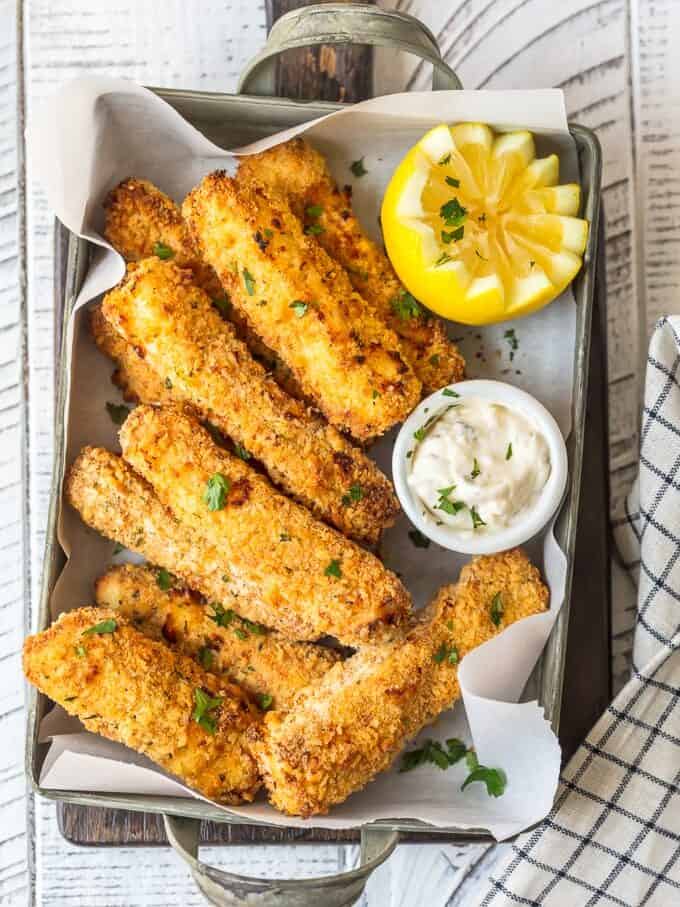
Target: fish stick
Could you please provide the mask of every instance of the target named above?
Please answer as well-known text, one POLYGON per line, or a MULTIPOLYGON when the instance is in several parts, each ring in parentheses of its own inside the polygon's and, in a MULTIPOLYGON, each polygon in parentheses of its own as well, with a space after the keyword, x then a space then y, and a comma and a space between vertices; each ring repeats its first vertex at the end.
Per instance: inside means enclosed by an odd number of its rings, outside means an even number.
POLYGON ((230 805, 251 801, 260 785, 256 765, 249 751, 245 731, 261 720, 261 713, 238 687, 201 669, 194 661, 145 636, 114 611, 87 607, 64 613, 50 628, 25 640, 23 664, 27 679, 71 714, 77 716, 88 730, 126 745, 143 754, 191 788, 213 800, 230 805))
MULTIPOLYGON (((105 237, 127 262, 135 262, 158 254, 173 260, 175 264, 192 272, 194 281, 218 305, 219 309, 235 326, 239 337, 244 340, 253 354, 267 367, 277 382, 293 396, 301 397, 301 390, 290 370, 276 354, 264 344, 250 328, 244 316, 232 306, 214 270, 201 259, 176 203, 152 183, 146 180, 130 178, 123 181, 110 192, 105 201, 105 237)), ((139 378, 140 370, 134 360, 130 363, 127 357, 123 357, 123 364, 119 364, 119 378, 130 385, 134 383, 127 373, 128 364, 133 366, 132 378, 139 378)))
POLYGON ((206 670, 236 683, 268 708, 287 708, 298 690, 319 680, 340 658, 339 652, 309 643, 292 642, 258 624, 243 620, 232 611, 215 604, 209 605, 196 594, 178 585, 172 578, 149 567, 125 564, 113 567, 96 581, 95 598, 98 605, 109 609, 129 620, 146 636, 164 640, 181 653, 198 660, 206 670), (172 586, 161 588, 161 583, 172 582, 172 586))
POLYGON ((354 290, 345 271, 327 255, 312 236, 308 236, 282 196, 268 193, 263 186, 237 182, 220 171, 207 176, 186 198, 182 212, 204 257, 215 269, 235 305, 243 311, 257 334, 288 363, 304 392, 335 426, 364 442, 383 433, 407 416, 420 398, 421 385, 401 353, 398 339, 354 290))
POLYGON ((238 614, 280 631, 292 639, 312 641, 329 634, 348 645, 395 637, 410 613, 410 597, 400 582, 376 557, 311 516, 308 511, 275 490, 267 479, 240 459, 219 448, 201 425, 178 410, 140 406, 131 412, 119 433, 123 456, 137 472, 151 484, 161 503, 213 550, 221 550, 238 603, 238 614))
POLYGON ((317 515, 352 538, 374 545, 384 528, 393 523, 399 508, 392 486, 372 460, 304 404, 286 394, 235 336, 232 328, 214 311, 206 294, 191 281, 190 273, 169 262, 151 258, 129 266, 125 279, 104 297, 103 316, 127 342, 136 356, 156 373, 167 397, 189 404, 204 419, 238 443, 245 457, 252 455, 264 466, 272 480, 317 515))
POLYGON ((521 551, 517 550, 476 558, 462 570, 458 584, 442 588, 421 619, 401 642, 361 649, 353 657, 333 667, 320 681, 297 695, 288 711, 267 714, 264 724, 248 732, 273 806, 289 814, 306 817, 325 813, 390 766, 407 742, 460 698, 457 662, 469 651, 485 642, 515 621, 547 609, 548 592, 536 570, 521 551))
POLYGON ((303 139, 297 138, 258 153, 242 158, 236 178, 263 183, 284 194, 294 212, 315 235, 318 241, 330 256, 346 269, 355 290, 368 302, 399 337, 404 355, 422 384, 425 396, 449 383, 461 380, 464 376, 465 362, 453 342, 447 337, 444 323, 431 315, 405 292, 388 258, 381 248, 366 235, 352 210, 351 185, 340 189, 333 178, 324 157, 303 139))

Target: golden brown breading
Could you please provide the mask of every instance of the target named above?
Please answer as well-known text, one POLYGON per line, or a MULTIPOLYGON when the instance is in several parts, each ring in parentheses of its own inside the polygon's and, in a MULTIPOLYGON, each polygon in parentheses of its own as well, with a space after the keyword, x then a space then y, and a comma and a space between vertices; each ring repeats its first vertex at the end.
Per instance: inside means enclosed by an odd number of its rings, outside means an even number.
POLYGON ((355 289, 399 336, 405 357, 422 383, 425 395, 449 383, 461 380, 464 376, 465 361, 453 343, 447 338, 444 323, 404 296, 404 291, 386 255, 364 232, 352 209, 350 185, 340 190, 334 180, 322 155, 301 138, 296 138, 259 153, 242 158, 237 178, 265 184, 284 194, 296 215, 309 227, 315 225, 322 229, 315 236, 328 254, 346 269, 355 289))
POLYGON ((103 315, 124 338, 142 363, 154 370, 165 391, 164 397, 189 403, 198 415, 234 440, 263 465, 274 482, 320 517, 351 537, 373 544, 377 542, 382 530, 393 523, 399 507, 390 482, 361 450, 353 445, 321 417, 285 393, 235 336, 232 328, 214 311, 206 294, 194 284, 188 271, 178 268, 173 262, 150 258, 129 266, 125 279, 104 297, 103 315))
POLYGON ((160 501, 201 540, 199 546, 222 552, 238 603, 236 610, 243 616, 279 630, 292 639, 313 640, 328 633, 348 645, 393 637, 410 611, 410 597, 400 582, 376 557, 312 517, 309 512, 275 490, 265 478, 240 459, 219 448, 198 422, 171 408, 140 406, 131 412, 119 433, 123 456, 152 486, 160 501), (209 508, 209 482, 217 484, 217 509, 209 508))
POLYGON ((261 714, 239 688, 201 669, 194 661, 143 635, 116 612, 88 607, 62 614, 50 628, 25 640, 23 664, 27 679, 71 714, 76 715, 88 730, 126 745, 142 753, 190 787, 209 798, 229 805, 251 801, 260 785, 257 769, 248 747, 245 730, 261 720, 261 714), (197 709, 202 696, 210 697, 200 724, 197 709))
POLYGON ((169 589, 160 588, 158 571, 148 567, 126 564, 113 567, 96 581, 95 596, 97 604, 115 611, 132 622, 141 633, 152 638, 163 639, 183 654, 197 659, 205 669, 237 683, 261 702, 268 702, 261 697, 270 697, 269 708, 288 708, 296 692, 321 678, 341 657, 336 651, 309 643, 291 642, 275 632, 239 618, 233 611, 225 610, 219 605, 209 605, 196 594, 178 585, 175 580, 169 589))
POLYGON ((324 813, 367 784, 379 772, 388 768, 408 741, 460 697, 456 664, 450 660, 453 647, 459 659, 513 622, 546 609, 549 595, 537 571, 520 550, 476 558, 462 570, 458 584, 442 588, 417 624, 401 642, 363 648, 351 658, 333 667, 320 682, 299 693, 288 710, 267 715, 264 723, 248 733, 254 737, 254 751, 273 805, 286 813, 305 817, 324 813), (491 617, 491 605, 498 594, 504 611, 497 626, 491 617))
POLYGON ((174 399, 171 391, 159 376, 140 356, 133 347, 121 337, 103 315, 101 304, 97 304, 90 311, 90 329, 99 350, 113 360, 117 367, 112 376, 112 381, 121 390, 126 401, 134 403, 148 403, 171 404, 174 399))
MULTIPOLYGON (((290 370, 254 333, 239 310, 232 307, 214 270, 202 260, 195 246, 178 207, 174 201, 149 181, 130 178, 122 182, 110 192, 104 203, 106 214, 105 237, 127 262, 135 262, 155 255, 159 245, 167 247, 176 265, 191 270, 195 282, 213 300, 220 300, 220 311, 235 325, 239 337, 244 340, 253 354, 270 370, 275 380, 293 396, 301 397, 301 390, 290 370)), ((141 370, 136 366, 132 377, 140 380, 143 376, 141 370)), ((121 365, 121 381, 126 379, 125 364, 121 365)))
POLYGON ((238 183, 221 171, 207 176, 189 195, 183 205, 183 214, 205 259, 214 267, 234 304, 242 310, 257 333, 289 365, 306 395, 316 402, 329 421, 362 441, 381 434, 406 417, 420 397, 421 384, 401 355, 398 338, 353 289, 346 273, 304 230, 283 197, 249 181, 238 183))

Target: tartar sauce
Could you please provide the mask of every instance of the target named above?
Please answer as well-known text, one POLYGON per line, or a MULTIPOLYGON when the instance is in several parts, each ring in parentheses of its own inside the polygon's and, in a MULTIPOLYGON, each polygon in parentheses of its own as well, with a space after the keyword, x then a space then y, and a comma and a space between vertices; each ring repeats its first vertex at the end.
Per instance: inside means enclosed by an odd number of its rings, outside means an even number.
POLYGON ((551 465, 548 445, 545 438, 524 415, 506 406, 468 395, 433 414, 415 434, 414 445, 409 461, 408 484, 430 518, 462 532, 490 532, 507 528, 535 505, 550 475, 551 465))

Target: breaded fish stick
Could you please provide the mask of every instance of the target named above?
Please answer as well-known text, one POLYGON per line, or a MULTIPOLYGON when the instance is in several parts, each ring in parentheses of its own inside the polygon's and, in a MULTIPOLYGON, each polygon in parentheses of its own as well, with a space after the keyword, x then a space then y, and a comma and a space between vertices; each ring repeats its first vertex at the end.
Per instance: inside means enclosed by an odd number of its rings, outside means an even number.
POLYGON ((214 267, 234 304, 244 312, 255 331, 289 365, 305 393, 337 427, 364 441, 383 433, 406 416, 420 398, 421 384, 401 355, 398 338, 353 289, 347 275, 304 230, 283 197, 248 182, 237 182, 220 171, 207 176, 189 195, 182 206, 185 219, 205 259, 214 267))
POLYGON ((361 649, 355 656, 333 667, 320 682, 297 695, 288 712, 272 713, 248 735, 255 736, 254 751, 273 805, 286 813, 305 817, 324 813, 372 780, 376 774, 388 768, 408 741, 460 697, 456 664, 467 652, 485 642, 514 621, 546 610, 549 594, 538 573, 522 552, 518 550, 477 558, 463 569, 458 584, 442 588, 421 619, 402 642, 361 649))
POLYGON ((89 730, 141 752, 196 791, 213 800, 230 805, 251 801, 260 785, 257 770, 245 737, 246 729, 261 720, 261 714, 239 688, 203 670, 189 658, 176 653, 162 643, 146 638, 116 612, 88 607, 62 614, 50 628, 25 640, 23 663, 27 679, 71 714, 76 715, 89 730))
MULTIPOLYGON (((235 325, 239 337, 244 340, 253 354, 263 362, 278 383, 294 396, 301 397, 301 391, 290 370, 252 331, 243 315, 232 306, 214 270, 200 258, 180 211, 174 201, 149 181, 130 178, 122 182, 110 192, 104 203, 106 214, 105 237, 127 262, 134 262, 156 255, 171 259, 180 267, 191 270, 195 282, 214 301, 219 302, 220 311, 235 325)), ((119 365, 121 380, 125 380, 127 362, 119 365)), ((139 369, 135 369, 134 375, 139 377, 139 369)))
POLYGON ((208 671, 235 682, 269 708, 288 708, 296 692, 320 679, 340 658, 336 651, 309 643, 291 642, 274 632, 240 618, 233 612, 215 604, 209 605, 194 593, 175 584, 169 588, 161 588, 159 584, 165 577, 153 568, 127 564, 114 567, 96 581, 95 594, 97 604, 114 611, 130 621, 145 636, 166 641, 179 652, 195 659, 208 671))
POLYGON ((251 356, 247 348, 211 306, 207 295, 192 282, 189 272, 154 257, 129 266, 125 279, 104 297, 103 314, 146 365, 156 373, 167 396, 189 404, 202 418, 217 427, 263 464, 273 481, 323 519, 353 538, 370 543, 378 542, 381 531, 393 522, 399 508, 389 481, 365 454, 301 402, 288 396, 251 356))
POLYGON ((120 438, 124 459, 151 484, 160 501, 197 537, 199 562, 201 548, 221 551, 238 603, 236 610, 243 616, 281 631, 291 639, 314 640, 328 633, 348 645, 394 637, 410 610, 410 597, 400 582, 376 557, 312 517, 309 512, 275 490, 265 478, 240 459, 219 448, 201 425, 178 410, 140 406, 132 411, 121 429, 120 438))
POLYGON ((432 316, 405 293, 386 255, 364 232, 352 210, 350 185, 339 190, 322 155, 301 138, 296 138, 260 153, 243 157, 236 178, 263 183, 284 194, 296 215, 315 233, 317 239, 329 255, 345 268, 355 289, 399 336, 405 357, 422 383, 425 395, 445 385, 463 379, 465 363, 453 342, 448 339, 443 322, 432 316))

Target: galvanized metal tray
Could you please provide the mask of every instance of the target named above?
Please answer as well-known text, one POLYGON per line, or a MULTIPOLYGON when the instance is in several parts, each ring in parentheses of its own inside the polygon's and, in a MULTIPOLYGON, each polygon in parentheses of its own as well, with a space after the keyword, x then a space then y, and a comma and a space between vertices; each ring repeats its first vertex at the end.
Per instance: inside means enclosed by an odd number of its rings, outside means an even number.
MULTIPOLYGON (((460 88, 460 82, 440 57, 436 41, 429 31, 412 17, 363 4, 347 5, 333 3, 300 9, 283 17, 273 26, 265 49, 247 68, 240 85, 244 95, 152 89, 216 144, 227 147, 243 144, 336 110, 339 104, 315 102, 298 102, 246 93, 273 91, 273 61, 285 48, 319 44, 368 44, 403 50, 433 62, 435 88, 460 88)), ((38 781, 48 745, 38 742, 38 725, 51 703, 31 689, 29 701, 27 773, 39 794, 62 802, 163 814, 169 840, 188 864, 198 884, 209 899, 218 904, 322 904, 326 907, 353 903, 360 894, 368 876, 394 849, 400 832, 426 831, 458 843, 492 841, 487 830, 434 829, 416 821, 380 822, 362 828, 360 868, 338 876, 286 882, 240 877, 207 866, 198 860, 200 820, 243 824, 241 817, 232 817, 202 801, 150 796, 99 794, 82 791, 57 791, 41 788, 38 781)), ((592 223, 583 268, 574 284, 577 309, 572 421, 573 429, 567 443, 571 478, 556 531, 557 538, 569 561, 566 600, 536 671, 538 698, 555 731, 559 725, 581 477, 600 199, 601 155, 596 137, 586 128, 569 124, 578 152, 583 200, 583 216, 592 223)), ((38 623, 38 630, 50 624, 49 599, 65 559, 56 537, 59 492, 65 466, 65 371, 62 357, 59 371, 53 480, 38 623)), ((89 250, 87 242, 69 235, 64 320, 68 319, 88 268, 89 250)))

